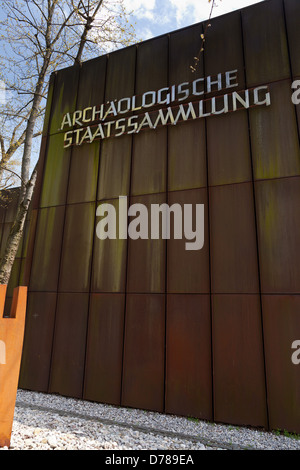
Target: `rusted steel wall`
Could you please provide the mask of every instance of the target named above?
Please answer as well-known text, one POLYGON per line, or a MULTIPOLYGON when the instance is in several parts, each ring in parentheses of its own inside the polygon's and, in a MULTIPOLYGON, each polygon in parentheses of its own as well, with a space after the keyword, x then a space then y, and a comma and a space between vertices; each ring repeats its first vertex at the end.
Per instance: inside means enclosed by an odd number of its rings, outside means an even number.
MULTIPOLYGON (((291 103, 291 82, 300 77, 300 49, 299 32, 300 4, 298 0, 267 0, 253 6, 213 19, 207 33, 205 49, 194 75, 189 68, 201 45, 204 22, 142 43, 58 72, 51 79, 41 151, 39 174, 27 231, 29 235, 14 269, 21 270, 20 282, 29 284, 29 300, 20 383, 21 388, 66 395, 94 401, 172 413, 220 422, 300 432, 300 367, 291 362, 291 343, 300 337, 300 182, 299 109, 291 103), (271 95, 271 107, 259 107, 140 132, 77 147, 63 148, 63 133, 59 128, 64 113, 118 99, 238 68, 239 90, 268 84, 271 95), (205 244, 201 251, 185 251, 184 240, 99 240, 96 235, 96 209, 100 202, 109 202, 117 208, 119 195, 127 196, 130 203, 205 204, 205 244)), ((8 211, 1 222, 3 238, 10 222, 8 211)))

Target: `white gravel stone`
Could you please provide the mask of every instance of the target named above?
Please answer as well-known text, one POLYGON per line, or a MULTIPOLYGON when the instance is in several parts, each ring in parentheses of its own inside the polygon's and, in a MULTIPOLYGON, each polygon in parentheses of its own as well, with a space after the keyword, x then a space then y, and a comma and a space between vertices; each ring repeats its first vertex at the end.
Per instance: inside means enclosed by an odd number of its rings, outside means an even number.
POLYGON ((40 393, 18 390, 11 440, 10 450, 182 450, 205 450, 237 448, 265 449, 270 450, 300 450, 300 440, 275 433, 267 432, 261 430, 217 424, 175 416, 140 410, 124 408, 40 393))

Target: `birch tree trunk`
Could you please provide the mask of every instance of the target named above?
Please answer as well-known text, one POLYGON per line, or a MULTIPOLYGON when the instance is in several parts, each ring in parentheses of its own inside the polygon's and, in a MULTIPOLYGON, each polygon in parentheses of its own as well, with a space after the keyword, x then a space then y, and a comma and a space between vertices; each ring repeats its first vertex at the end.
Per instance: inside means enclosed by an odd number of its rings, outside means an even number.
POLYGON ((3 258, 2 259, 0 270, 0 284, 8 284, 12 268, 18 249, 23 232, 25 222, 32 196, 36 180, 37 174, 36 167, 30 179, 24 188, 25 190, 24 196, 18 205, 17 213, 8 238, 3 258))

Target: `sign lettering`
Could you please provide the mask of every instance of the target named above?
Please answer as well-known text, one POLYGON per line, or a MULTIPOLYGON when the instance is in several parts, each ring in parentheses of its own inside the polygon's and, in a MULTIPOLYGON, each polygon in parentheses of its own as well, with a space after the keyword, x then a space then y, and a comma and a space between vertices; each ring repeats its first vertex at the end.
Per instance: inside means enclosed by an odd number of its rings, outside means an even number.
POLYGON ((262 86, 237 92, 231 90, 238 86, 237 77, 237 70, 223 72, 214 77, 199 78, 191 82, 186 82, 169 87, 165 87, 157 91, 149 91, 140 96, 126 97, 119 100, 113 100, 99 106, 90 106, 82 110, 77 110, 72 113, 68 113, 63 116, 60 131, 65 130, 64 139, 64 149, 74 145, 80 146, 85 143, 91 144, 96 140, 138 133, 145 129, 155 129, 160 126, 171 125, 176 125, 181 122, 234 112, 240 109, 247 109, 254 106, 269 106, 271 102, 268 86, 262 86), (218 92, 218 96, 208 96, 212 93, 218 92), (225 94, 219 94, 222 90, 225 94))

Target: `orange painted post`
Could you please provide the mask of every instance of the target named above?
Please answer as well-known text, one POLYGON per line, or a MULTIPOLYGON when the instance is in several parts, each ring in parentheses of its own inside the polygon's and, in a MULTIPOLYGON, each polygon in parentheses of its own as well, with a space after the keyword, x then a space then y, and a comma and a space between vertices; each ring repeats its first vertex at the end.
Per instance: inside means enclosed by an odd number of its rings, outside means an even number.
POLYGON ((18 287, 14 289, 13 300, 9 318, 3 318, 3 314, 6 294, 7 285, 0 285, 0 447, 10 446, 10 443, 18 384, 23 344, 25 322, 27 298, 27 287, 18 287))

